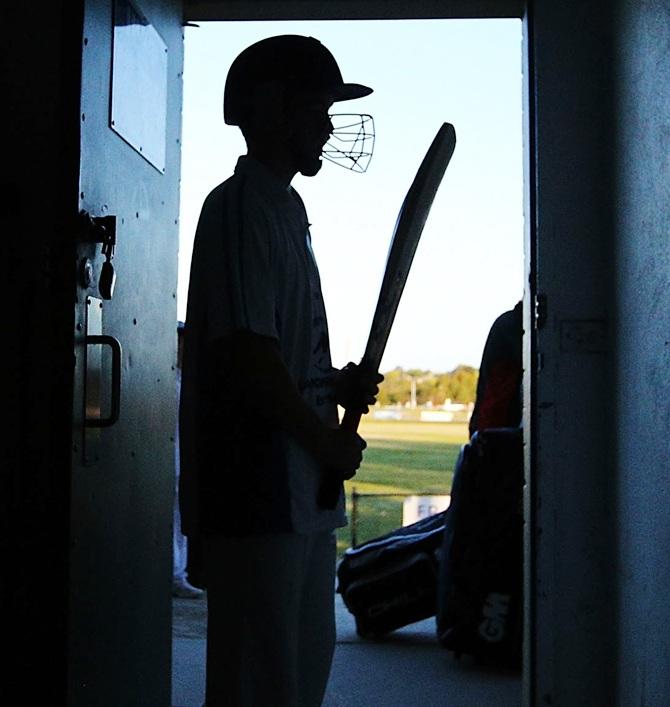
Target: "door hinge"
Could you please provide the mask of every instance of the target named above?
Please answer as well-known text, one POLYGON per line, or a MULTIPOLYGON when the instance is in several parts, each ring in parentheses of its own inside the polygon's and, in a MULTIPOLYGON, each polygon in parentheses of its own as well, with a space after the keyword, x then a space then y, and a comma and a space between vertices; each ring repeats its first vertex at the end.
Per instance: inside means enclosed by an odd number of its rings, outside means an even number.
POLYGON ((533 307, 533 316, 534 328, 539 330, 544 327, 547 317, 547 297, 543 294, 537 294, 534 296, 533 307))

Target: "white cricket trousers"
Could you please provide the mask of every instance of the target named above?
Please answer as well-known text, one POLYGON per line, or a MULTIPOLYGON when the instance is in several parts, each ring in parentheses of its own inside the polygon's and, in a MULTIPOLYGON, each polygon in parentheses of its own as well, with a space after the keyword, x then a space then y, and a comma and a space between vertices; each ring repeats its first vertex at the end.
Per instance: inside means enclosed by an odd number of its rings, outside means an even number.
POLYGON ((329 531, 307 535, 289 533, 242 538, 207 537, 203 539, 204 562, 208 607, 206 707, 320 707, 330 672, 335 643, 334 597, 336 542, 334 533, 329 531))

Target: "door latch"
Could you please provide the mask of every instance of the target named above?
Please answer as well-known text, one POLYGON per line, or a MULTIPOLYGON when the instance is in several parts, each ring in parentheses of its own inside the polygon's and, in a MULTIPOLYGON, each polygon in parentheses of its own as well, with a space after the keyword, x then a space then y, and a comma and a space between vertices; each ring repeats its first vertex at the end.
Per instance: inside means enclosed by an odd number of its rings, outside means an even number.
POLYGON ((114 292, 116 277, 113 262, 114 250, 116 243, 116 216, 111 215, 96 217, 91 216, 87 211, 79 211, 80 237, 87 242, 102 244, 102 254, 105 258, 98 281, 98 289, 101 297, 106 300, 111 300, 114 292))
POLYGON ((102 252, 105 257, 105 261, 102 266, 98 287, 101 297, 106 300, 111 300, 115 288, 116 275, 112 261, 114 254, 115 238, 102 243, 102 252))

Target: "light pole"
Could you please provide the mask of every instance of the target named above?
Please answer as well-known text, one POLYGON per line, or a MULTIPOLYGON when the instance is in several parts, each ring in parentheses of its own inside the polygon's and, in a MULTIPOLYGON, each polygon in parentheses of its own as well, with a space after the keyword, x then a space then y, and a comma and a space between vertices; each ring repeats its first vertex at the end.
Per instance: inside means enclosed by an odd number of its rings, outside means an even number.
POLYGON ((410 409, 417 409, 417 404, 416 393, 417 383, 422 383, 425 379, 425 377, 421 376, 418 377, 411 374, 406 373, 405 375, 410 379, 410 409))

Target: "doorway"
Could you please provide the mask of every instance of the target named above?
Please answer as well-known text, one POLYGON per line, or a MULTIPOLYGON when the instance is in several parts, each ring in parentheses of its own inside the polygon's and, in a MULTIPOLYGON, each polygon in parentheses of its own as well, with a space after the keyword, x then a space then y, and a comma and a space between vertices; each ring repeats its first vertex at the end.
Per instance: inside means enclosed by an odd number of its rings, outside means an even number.
MULTIPOLYGON (((435 131, 444 120, 454 123, 458 138, 457 150, 436 199, 415 260, 382 367, 383 372, 396 367, 446 371, 462 363, 478 367, 486 335, 494 319, 517 302, 523 294, 524 269, 522 67, 522 27, 520 20, 449 20, 203 23, 186 29, 178 303, 179 319, 184 319, 191 244, 200 207, 207 192, 232 173, 237 157, 245 151, 240 132, 223 124, 220 105, 226 69, 240 50, 262 37, 283 33, 309 34, 320 39, 338 58, 344 77, 374 86, 376 92, 350 109, 372 113, 376 122, 376 151, 367 174, 355 174, 326 163, 318 178, 294 183, 307 205, 329 318, 335 366, 360 359, 373 312, 390 237, 402 198, 435 131)), ((177 638, 184 653, 175 653, 175 684, 180 690, 188 687, 176 674, 181 668, 198 673, 197 660, 204 655, 204 644, 188 643, 188 630, 177 638)), ((194 609, 188 625, 202 631, 202 616, 194 609)))

